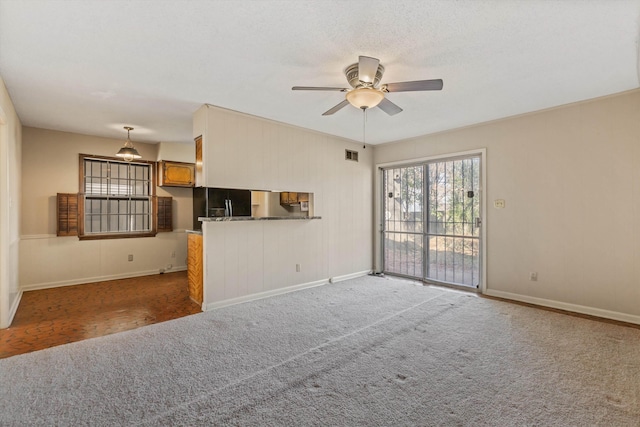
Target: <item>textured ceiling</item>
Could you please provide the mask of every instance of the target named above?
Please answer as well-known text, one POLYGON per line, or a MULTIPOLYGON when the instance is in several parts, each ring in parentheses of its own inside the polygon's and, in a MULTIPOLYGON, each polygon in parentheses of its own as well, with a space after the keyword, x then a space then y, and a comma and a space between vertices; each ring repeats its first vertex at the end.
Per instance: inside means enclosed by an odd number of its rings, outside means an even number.
POLYGON ((0 71, 23 125, 124 139, 123 125, 134 125, 133 141, 190 142, 192 114, 203 102, 360 141, 363 137, 362 112, 350 106, 327 118, 320 114, 344 99, 340 92, 292 92, 291 86, 347 86, 342 70, 362 55, 377 57, 386 68, 382 83, 440 78, 445 82, 441 92, 389 93, 388 98, 405 110, 392 118, 376 108, 368 113, 366 142, 381 143, 455 128, 637 88, 640 0, 537 0, 347 1, 335 0, 313 1, 139 1, 24 1, 0 0, 0 71))

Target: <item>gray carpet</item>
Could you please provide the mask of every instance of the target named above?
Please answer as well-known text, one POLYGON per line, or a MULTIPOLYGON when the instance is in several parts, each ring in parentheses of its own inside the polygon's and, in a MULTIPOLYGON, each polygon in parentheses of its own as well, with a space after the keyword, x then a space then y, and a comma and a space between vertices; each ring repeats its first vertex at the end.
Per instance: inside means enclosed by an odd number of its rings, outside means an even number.
POLYGON ((420 286, 392 278, 363 277, 204 313, 135 330, 0 360, 0 425, 150 425, 417 426, 533 426, 640 426, 640 330, 476 297, 470 294, 420 286))

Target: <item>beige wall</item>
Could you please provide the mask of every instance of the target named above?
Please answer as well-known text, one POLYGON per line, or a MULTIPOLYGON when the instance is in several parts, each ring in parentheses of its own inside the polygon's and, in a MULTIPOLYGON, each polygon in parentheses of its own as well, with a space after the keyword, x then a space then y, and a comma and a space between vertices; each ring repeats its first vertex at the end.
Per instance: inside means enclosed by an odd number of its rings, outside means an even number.
MULTIPOLYGON (((310 192, 314 194, 314 214, 323 217, 319 220, 256 221, 204 223, 205 267, 205 305, 211 307, 256 296, 280 292, 292 287, 311 285, 328 279, 371 271, 372 262, 372 150, 351 141, 267 120, 213 107, 204 107, 194 116, 194 136, 203 134, 205 186, 310 192), (360 152, 360 162, 344 161, 345 148, 360 152), (302 270, 296 273, 296 264, 300 264, 302 270)), ((279 207, 279 198, 268 204, 279 207)))
POLYGON ((17 308, 22 294, 19 288, 19 242, 21 182, 20 183, 22 127, 4 83, 0 76, 0 328, 5 328, 9 326, 17 308))
POLYGON ((176 143, 160 142, 158 145, 157 160, 164 160, 178 162, 195 163, 195 145, 194 141, 190 141, 183 143, 176 143))
MULTIPOLYGON (((75 237, 55 237, 56 229, 55 195, 59 192, 79 192, 78 170, 79 166, 78 153, 113 156, 123 144, 123 140, 119 140, 41 129, 25 127, 23 136, 24 148, 22 163, 22 217, 20 261, 20 282, 23 290, 156 273, 171 264, 173 270, 186 268, 186 237, 183 230, 191 227, 192 217, 191 189, 179 188, 157 188, 157 195, 174 197, 174 233, 161 233, 151 238, 80 241, 75 237), (126 261, 129 254, 134 254, 134 262, 126 261), (175 258, 171 257, 172 252, 176 253, 175 258)), ((159 145, 139 143, 133 143, 144 159, 155 161, 158 155, 159 145)), ((185 151, 192 152, 192 147, 184 145, 185 151)))
POLYGON ((614 96, 452 131, 375 147, 375 163, 380 164, 484 148, 487 152, 485 201, 487 205, 486 229, 487 235, 487 293, 505 297, 623 320, 640 323, 640 228, 638 223, 640 209, 640 90, 614 96), (494 199, 505 199, 506 209, 494 209, 494 199), (538 272, 538 281, 529 281, 529 272, 538 272))

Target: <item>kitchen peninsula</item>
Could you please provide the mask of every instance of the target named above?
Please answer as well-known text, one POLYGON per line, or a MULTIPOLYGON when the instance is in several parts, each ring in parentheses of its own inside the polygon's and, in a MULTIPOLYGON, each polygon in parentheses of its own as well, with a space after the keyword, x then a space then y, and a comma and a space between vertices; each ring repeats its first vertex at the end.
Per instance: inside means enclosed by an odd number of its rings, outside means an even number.
POLYGON ((196 217, 202 228, 203 301, 201 306, 205 310, 309 287, 368 273, 372 265, 372 219, 370 214, 373 201, 371 178, 374 174, 372 150, 363 148, 360 143, 204 104, 194 115, 193 137, 196 142, 196 187, 251 191, 250 213, 236 214, 242 202, 233 203, 225 217, 225 204, 210 207, 214 210, 196 217), (360 151, 358 162, 345 160, 345 150, 360 151), (274 191, 254 191, 268 188, 274 191))
POLYGON ((244 217, 200 217, 199 219, 200 221, 215 222, 243 221, 254 221, 277 220, 310 220, 321 219, 321 216, 303 217, 288 216, 270 217, 244 217))

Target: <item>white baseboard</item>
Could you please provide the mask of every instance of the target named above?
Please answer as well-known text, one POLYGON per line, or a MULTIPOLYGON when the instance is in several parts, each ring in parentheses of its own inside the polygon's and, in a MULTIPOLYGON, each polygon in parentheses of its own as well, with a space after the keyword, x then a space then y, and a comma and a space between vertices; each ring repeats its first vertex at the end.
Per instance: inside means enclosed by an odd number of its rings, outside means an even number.
POLYGON ((363 271, 347 274, 348 275, 336 276, 328 279, 330 283, 334 283, 359 277, 361 277, 369 274, 373 270, 365 270, 367 271, 363 271))
POLYGON ((207 311, 232 305, 266 298, 287 293, 309 288, 328 284, 363 276, 369 274, 371 270, 363 271, 316 281, 291 286, 258 293, 220 301, 208 304, 203 304, 203 311, 207 311))
POLYGON ((326 279, 316 281, 272 290, 229 299, 207 304, 205 308, 203 303, 204 310, 207 311, 237 304, 266 298, 313 287, 325 285, 330 282, 326 279))
POLYGON ((16 313, 22 297, 23 293, 23 291, 19 291, 18 294, 10 308, 9 315, 9 322, 7 326, 8 327, 10 326, 13 321, 14 317, 16 313))
POLYGON ((174 267, 169 270, 165 270, 164 273, 170 273, 182 271, 186 271, 188 267, 185 265, 183 266, 174 267))
POLYGON ((496 290, 488 289, 482 294, 486 295, 547 307, 559 309, 613 320, 636 324, 640 324, 640 316, 591 307, 551 300, 496 290))
MULTIPOLYGON (((153 270, 149 270, 101 276, 87 277, 75 279, 41 283, 25 285, 20 286, 21 292, 67 286, 113 280, 137 277, 160 274, 160 269, 153 270)), ((165 269, 164 273, 168 273, 182 271, 184 271, 188 268, 185 266, 179 266, 167 271, 165 269)))

